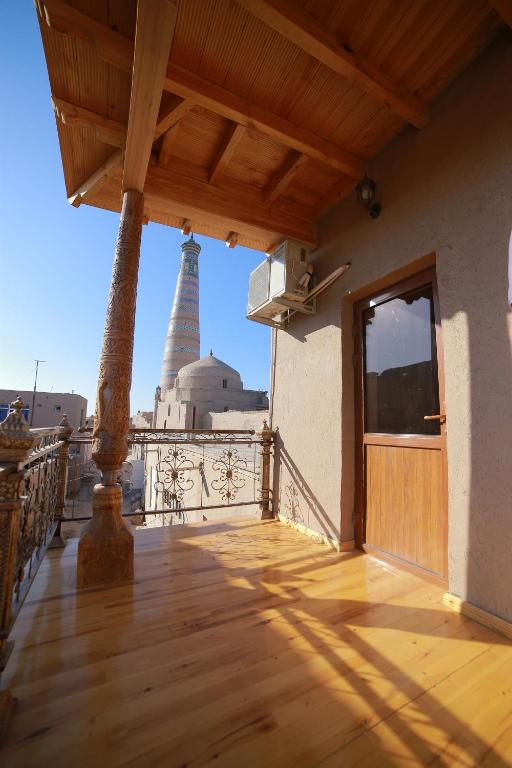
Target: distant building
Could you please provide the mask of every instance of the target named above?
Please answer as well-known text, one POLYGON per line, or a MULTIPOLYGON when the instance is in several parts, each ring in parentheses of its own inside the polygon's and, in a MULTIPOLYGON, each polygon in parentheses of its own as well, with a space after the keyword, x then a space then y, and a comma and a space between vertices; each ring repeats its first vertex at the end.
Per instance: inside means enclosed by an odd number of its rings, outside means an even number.
MULTIPOLYGON (((87 409, 87 399, 77 394, 70 393, 36 392, 32 428, 52 427, 58 425, 66 413, 70 424, 76 429, 85 425, 87 409)), ((33 396, 33 391, 25 391, 1 389, 0 394, 0 422, 5 419, 9 411, 10 403, 20 396, 25 406, 23 410, 26 420, 30 425, 33 396)))
MULTIPOLYGON (((212 413, 230 412, 231 417, 229 427, 238 428, 239 412, 267 412, 269 405, 266 391, 244 389, 240 375, 236 370, 211 354, 181 368, 174 382, 174 386, 161 395, 161 400, 157 403, 156 428, 211 429, 212 413)), ((257 427, 260 429, 265 413, 256 414, 257 427)))

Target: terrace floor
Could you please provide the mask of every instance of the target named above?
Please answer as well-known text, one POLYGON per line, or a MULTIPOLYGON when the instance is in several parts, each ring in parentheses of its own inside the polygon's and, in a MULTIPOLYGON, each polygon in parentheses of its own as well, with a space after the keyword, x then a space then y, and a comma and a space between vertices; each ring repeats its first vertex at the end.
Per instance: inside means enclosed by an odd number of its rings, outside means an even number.
POLYGON ((75 593, 76 540, 60 551, 49 552, 15 626, 16 647, 2 679, 3 687, 12 686, 19 701, 0 760, 2 766, 81 766, 232 766, 238 768, 290 766, 472 766, 510 766, 512 762, 512 642, 442 606, 442 589, 358 553, 337 554, 279 523, 239 520, 136 532, 136 581, 132 585, 75 593))

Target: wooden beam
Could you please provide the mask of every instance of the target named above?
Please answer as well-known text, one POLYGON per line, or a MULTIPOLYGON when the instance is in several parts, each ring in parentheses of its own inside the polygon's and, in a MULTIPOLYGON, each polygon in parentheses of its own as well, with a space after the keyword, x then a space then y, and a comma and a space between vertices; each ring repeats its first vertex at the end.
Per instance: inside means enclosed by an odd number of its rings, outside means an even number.
POLYGON ((262 199, 261 192, 251 185, 242 183, 226 178, 222 187, 216 187, 200 179, 184 173, 174 165, 172 171, 161 166, 149 165, 144 192, 146 206, 149 210, 171 213, 176 216, 201 221, 211 221, 227 230, 240 233, 257 230, 314 244, 315 238, 311 211, 305 206, 285 200, 281 200, 271 206, 262 199))
POLYGON ((494 9, 501 17, 506 24, 512 28, 512 0, 489 0, 490 4, 494 9))
POLYGON ((428 117, 426 105, 413 94, 409 92, 363 57, 358 55, 341 42, 327 29, 301 8, 299 4, 291 0, 236 0, 241 6, 294 44, 308 53, 329 68, 386 104, 406 121, 420 129, 426 124, 428 117))
POLYGON ((162 96, 162 100, 158 115, 157 124, 155 129, 154 140, 158 139, 161 135, 165 134, 181 120, 189 110, 193 108, 193 103, 174 94, 164 93, 162 96))
POLYGON ((233 122, 229 127, 218 150, 216 157, 210 168, 209 175, 209 182, 214 185, 218 184, 223 174, 233 155, 236 148, 244 134, 245 130, 244 126, 233 122))
POLYGON ((51 28, 64 34, 71 34, 86 40, 96 47, 99 57, 112 65, 125 71, 131 72, 134 46, 132 41, 61 0, 36 0, 36 6, 40 16, 47 24, 51 28))
POLYGON ((132 190, 143 192, 145 179, 156 129, 164 82, 177 15, 177 6, 170 0, 138 0, 135 45, 127 138, 124 164, 123 191, 132 190))
POLYGON ((292 123, 286 119, 227 90, 194 73, 170 63, 165 82, 166 89, 191 100, 196 104, 223 116, 246 127, 258 130, 282 144, 336 168, 349 176, 358 179, 363 178, 365 165, 363 160, 292 123))
POLYGON ((52 95, 52 103, 57 118, 65 125, 72 126, 93 128, 99 141, 120 148, 125 146, 127 132, 127 128, 126 124, 116 121, 87 109, 64 100, 52 95))
POLYGON ((120 150, 109 157, 105 162, 100 165, 98 169, 71 194, 68 199, 71 205, 75 207, 79 207, 86 197, 100 181, 114 172, 122 165, 124 158, 124 150, 120 150))
POLYGON ((264 192, 264 196, 267 201, 273 201, 279 197, 290 183, 298 171, 308 159, 305 155, 295 151, 292 151, 281 167, 274 175, 264 192))
MULTIPOLYGON (((282 117, 248 101, 192 72, 169 64, 164 85, 165 89, 244 126, 258 130, 282 144, 327 164, 358 180, 364 176, 365 164, 363 160, 331 143, 299 127, 282 117)), ((96 45, 99 56, 107 62, 126 71, 131 71, 133 52, 133 43, 118 33, 92 20, 83 13, 69 6, 61 0, 39 0, 39 5, 44 7, 44 15, 52 27, 70 34, 75 34, 90 40, 96 45)))
POLYGON ((190 221, 188 218, 184 218, 181 227, 181 231, 183 235, 187 236, 190 235, 190 234, 192 230, 192 226, 190 221))
POLYGON ((171 160, 172 149, 180 124, 179 122, 174 125, 165 133, 158 156, 158 164, 169 165, 171 160))
MULTIPOLYGON (((69 201, 74 207, 78 207, 92 190, 105 176, 109 175, 122 165, 124 160, 124 149, 126 141, 127 125, 117 123, 120 139, 122 129, 125 140, 117 146, 121 147, 120 151, 111 156, 105 163, 101 164, 95 172, 68 197, 69 201)), ((106 117, 56 98, 52 97, 54 103, 61 112, 71 115, 71 124, 88 126, 96 128, 97 132, 105 130, 106 117), (74 116, 79 114, 79 122, 76 122, 74 116)), ((172 95, 161 106, 153 140, 158 139, 164 132, 166 127, 174 119, 179 120, 192 105, 179 97, 172 95)), ((164 143, 160 151, 159 162, 162 158, 162 151, 166 151, 166 137, 178 128, 179 122, 176 122, 167 132, 164 138, 164 143)), ((66 118, 64 122, 70 125, 70 120, 66 118)))

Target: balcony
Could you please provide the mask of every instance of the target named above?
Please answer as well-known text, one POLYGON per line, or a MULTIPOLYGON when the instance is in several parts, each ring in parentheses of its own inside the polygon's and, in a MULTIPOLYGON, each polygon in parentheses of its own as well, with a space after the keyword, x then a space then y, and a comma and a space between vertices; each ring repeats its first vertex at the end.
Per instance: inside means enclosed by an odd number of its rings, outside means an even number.
POLYGON ((14 628, 15 649, 3 676, 19 700, 2 754, 4 766, 78 765, 147 765, 190 766, 388 765, 505 766, 512 747, 511 688, 512 645, 492 631, 441 606, 442 589, 362 554, 332 552, 276 521, 235 520, 141 531, 135 534, 135 578, 133 584, 76 592, 76 542, 69 542, 65 550, 52 550, 44 561, 14 628))

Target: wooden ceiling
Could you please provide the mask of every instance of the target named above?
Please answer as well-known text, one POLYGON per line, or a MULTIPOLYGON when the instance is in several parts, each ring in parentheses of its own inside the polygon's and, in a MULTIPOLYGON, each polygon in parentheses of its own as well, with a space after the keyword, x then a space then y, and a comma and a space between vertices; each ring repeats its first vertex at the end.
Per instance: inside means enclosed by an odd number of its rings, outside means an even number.
MULTIPOLYGON (((409 123, 418 131, 428 122, 428 105, 447 85, 498 34, 512 12, 509 0, 420 0, 175 0, 177 13, 156 127, 149 135, 150 160, 144 187, 146 218, 268 252, 286 236, 314 244, 316 221, 323 210, 352 193, 368 162, 409 123)), ((131 123, 146 119, 142 107, 129 115, 137 8, 134 0, 36 0, 59 135, 67 195, 73 205, 85 204, 120 211, 125 148, 135 162, 138 144, 127 140, 129 116, 132 137, 139 135, 131 123)))

